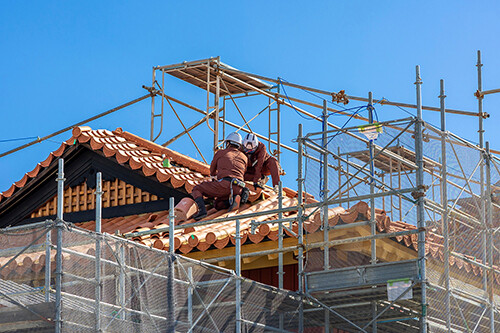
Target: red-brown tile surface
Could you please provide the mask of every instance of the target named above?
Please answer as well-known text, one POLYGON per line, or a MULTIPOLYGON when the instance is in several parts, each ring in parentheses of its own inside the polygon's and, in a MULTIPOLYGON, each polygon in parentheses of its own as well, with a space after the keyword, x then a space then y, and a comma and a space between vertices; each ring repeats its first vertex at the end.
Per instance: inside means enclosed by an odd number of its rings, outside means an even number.
MULTIPOLYGON (((174 244, 176 252, 184 254, 194 251, 206 251, 210 249, 221 249, 225 247, 234 245, 235 224, 231 221, 175 231, 174 236, 174 244)), ((137 231, 154 230, 168 227, 168 210, 155 213, 149 213, 108 219, 104 219, 102 223, 102 232, 113 233, 118 230, 123 234, 137 231)), ((36 253, 22 254, 0 272, 2 278, 13 278, 29 271, 38 272, 44 267, 45 255, 42 251, 36 253)), ((330 225, 337 223, 351 223, 357 221, 365 221, 369 218, 370 210, 366 203, 361 202, 346 210, 340 207, 330 209, 328 219, 330 225)), ((251 233, 250 219, 241 219, 242 242, 259 243, 265 241, 277 241, 277 226, 262 226, 256 229, 255 235, 251 233)), ((242 206, 238 211, 231 212, 211 210, 206 218, 211 220, 224 217, 233 216, 259 211, 276 209, 278 205, 278 198, 274 196, 251 205, 247 204, 242 206)), ((400 221, 391 221, 383 210, 376 210, 377 231, 388 233, 415 229, 415 227, 400 221)), ((138 237, 133 240, 145 245, 159 249, 168 250, 169 242, 168 232, 161 231, 149 235, 138 237)), ((431 257, 442 262, 444 258, 443 251, 443 236, 427 231, 427 242, 426 253, 431 257)), ((461 259, 450 255, 450 266, 477 276, 482 276, 484 270, 461 259)), ((398 236, 394 240, 417 252, 417 237, 413 235, 398 236)), ((315 213, 304 225, 304 229, 308 232, 317 232, 320 226, 317 222, 319 213, 315 213)), ((297 199, 286 196, 283 201, 283 207, 296 206, 297 199)), ((77 226, 90 230, 95 229, 95 221, 76 224, 77 226)), ((254 220, 263 221, 276 218, 276 215, 266 215, 254 220)), ((63 261, 70 265, 76 257, 68 256, 63 261)), ((0 267, 7 262, 9 258, 0 258, 0 267)), ((500 275, 495 273, 495 281, 500 285, 500 275)), ((464 255, 471 260, 478 260, 472 256, 464 255)), ((293 237, 292 233, 286 232, 288 237, 293 237)), ((294 233, 298 226, 294 223, 294 233)), ((84 253, 93 249, 83 249, 84 253)), ((184 223, 195 222, 191 219, 184 223)), ((289 216, 296 216, 292 211, 289 216)))
MULTIPOLYGON (((51 153, 31 171, 26 173, 23 177, 0 195, 0 202, 4 202, 18 190, 29 184, 30 180, 37 177, 41 171, 49 166, 70 147, 77 143, 86 145, 91 149, 102 152, 108 158, 115 158, 119 164, 127 164, 132 170, 140 170, 146 176, 154 176, 160 183, 169 183, 175 188, 183 188, 189 193, 195 185, 206 180, 209 174, 209 166, 199 161, 124 131, 119 127, 115 131, 101 130, 93 130, 89 127, 75 127, 72 132, 72 136, 55 151, 51 153), (168 159, 173 167, 167 168, 163 167, 164 159, 168 159)), ((250 200, 255 200, 263 195, 259 192, 251 192, 250 200)), ((271 192, 267 190, 262 194, 267 197, 271 192)))
MULTIPOLYGON (((109 158, 115 158, 119 164, 127 164, 132 170, 140 170, 145 176, 154 176, 160 182, 170 183, 174 188, 184 187, 188 192, 197 184, 205 180, 209 173, 208 165, 124 131, 120 128, 112 132, 107 130, 93 130, 88 127, 78 127, 73 130, 71 137, 31 171, 27 173, 7 190, 0 194, 0 202, 7 200, 18 190, 26 186, 69 148, 76 143, 86 145, 91 149, 100 151, 109 158), (174 167, 164 169, 162 161, 167 157, 174 167)), ((234 245, 235 222, 230 221, 176 231, 174 235, 174 245, 177 252, 185 254, 194 251, 206 251, 210 249, 219 249, 234 245)), ((113 233, 118 230, 123 234, 136 231, 159 229, 168 225, 168 211, 120 217, 102 220, 102 232, 113 233)), ((278 197, 271 191, 251 192, 251 202, 232 212, 210 210, 206 220, 210 220, 262 211, 278 209, 278 197)), ((370 209, 367 203, 360 202, 348 209, 337 207, 329 209, 328 220, 330 226, 342 223, 352 223, 358 221, 367 221, 370 217, 370 209)), ((2 270, 0 274, 4 277, 25 272, 30 269, 36 272, 42 269, 45 258, 44 252, 22 255, 2 270)), ((276 241, 278 236, 277 226, 260 225, 255 234, 251 233, 251 219, 241 219, 242 241, 256 243, 267 241, 276 241)), ((377 231, 387 233, 415 229, 415 227, 400 221, 392 221, 383 210, 376 209, 377 231)), ((427 242, 426 252, 435 259, 443 261, 443 237, 435 233, 427 232, 427 242)), ((148 246, 168 250, 169 242, 168 233, 160 232, 134 239, 148 246)), ((459 258, 450 256, 450 265, 476 275, 483 275, 483 270, 459 258)), ((318 211, 303 223, 306 233, 316 233, 322 224, 318 211)), ((394 240, 415 251, 417 250, 417 235, 406 235, 394 238, 394 240)), ((284 189, 283 208, 297 205, 296 192, 290 189, 284 189)), ((276 214, 253 218, 258 222, 277 218, 276 214)), ((80 227, 91 230, 95 228, 95 222, 79 223, 80 227)), ((0 266, 6 263, 8 259, 0 258, 0 266)), ((495 279, 500 285, 500 275, 495 273, 495 279)), ((287 216, 294 217, 297 212, 288 212, 287 216)), ((293 231, 297 232, 297 225, 293 224, 293 231)), ((288 238, 294 235, 286 230, 288 238)), ((70 263, 71 256, 63 259, 70 263)), ((183 223, 190 223, 194 220, 188 220, 183 223)))

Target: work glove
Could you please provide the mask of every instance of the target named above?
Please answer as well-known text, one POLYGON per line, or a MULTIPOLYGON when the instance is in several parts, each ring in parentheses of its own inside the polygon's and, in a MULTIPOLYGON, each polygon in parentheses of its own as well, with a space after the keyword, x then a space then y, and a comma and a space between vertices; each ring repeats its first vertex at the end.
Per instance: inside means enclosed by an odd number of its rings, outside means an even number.
POLYGON ((258 183, 256 182, 254 182, 253 185, 256 191, 257 189, 258 188, 264 189, 264 187, 258 183))

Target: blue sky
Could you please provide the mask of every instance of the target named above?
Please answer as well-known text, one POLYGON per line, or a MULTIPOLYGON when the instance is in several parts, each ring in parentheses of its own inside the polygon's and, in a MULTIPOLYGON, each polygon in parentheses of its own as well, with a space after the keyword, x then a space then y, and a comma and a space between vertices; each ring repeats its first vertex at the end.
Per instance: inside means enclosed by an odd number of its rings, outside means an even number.
MULTIPOLYGON (((142 84, 151 85, 151 66, 218 56, 226 63, 243 70, 271 77, 282 77, 290 81, 327 90, 337 91, 341 89, 352 95, 366 96, 371 90, 376 98, 415 103, 415 65, 421 65, 424 104, 438 106, 439 79, 446 79, 447 107, 477 111, 477 102, 473 94, 477 88, 476 53, 479 48, 483 54, 483 89, 500 88, 500 46, 498 42, 500 5, 494 1, 473 2, 467 1, 306 1, 256 1, 241 3, 233 1, 96 1, 74 2, 52 1, 3 1, 0 13, 0 101, 1 123, 0 140, 42 136, 143 95, 142 84)), ((71 135, 67 133, 0 159, 0 191, 6 190, 71 135)), ((150 103, 145 101, 135 106, 89 124, 93 128, 114 129, 118 127, 147 138, 149 134, 150 103)), ((491 117, 485 121, 486 137, 492 147, 500 150, 500 137, 497 130, 499 96, 488 96, 484 104, 491 117)), ((477 142, 477 118, 448 116, 448 124, 451 131, 477 142)), ((169 79, 168 83, 175 95, 192 96, 193 104, 203 108, 202 94, 179 80, 169 79)), ((26 142, 22 141, 0 142, 0 153, 26 142)), ((187 140, 176 144, 173 148, 199 158, 192 148, 184 150, 187 140)), ((406 116, 390 111, 377 110, 382 119, 406 116)), ((194 123, 199 117, 185 110, 182 114, 187 124, 194 123)), ((437 124, 440 115, 426 111, 423 118, 437 124)), ((295 136, 297 119, 283 130, 291 137, 295 136)), ((175 129, 166 131, 163 142, 178 132, 178 126, 169 121, 175 129)), ((285 178, 285 184, 292 187, 296 178, 291 175, 285 178)), ((289 169, 295 168, 295 160, 282 163, 289 169)), ((203 141, 206 132, 199 131, 197 140, 203 141)), ((288 138, 285 144, 294 145, 288 138)), ((201 145, 208 152, 208 145, 201 145)), ((346 120, 338 119, 340 125, 346 120)))

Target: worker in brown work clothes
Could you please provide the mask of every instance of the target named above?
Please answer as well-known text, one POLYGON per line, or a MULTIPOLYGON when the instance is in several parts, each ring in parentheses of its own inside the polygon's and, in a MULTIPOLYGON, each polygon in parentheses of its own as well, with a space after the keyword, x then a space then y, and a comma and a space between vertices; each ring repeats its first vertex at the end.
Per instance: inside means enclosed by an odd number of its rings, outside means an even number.
POLYGON ((238 133, 235 132, 228 135, 225 141, 226 148, 216 152, 210 166, 210 175, 213 181, 206 181, 195 186, 191 194, 198 207, 198 213, 194 216, 195 220, 199 220, 205 217, 207 213, 204 201, 204 197, 211 198, 215 198, 218 200, 225 200, 229 198, 230 210, 233 208, 236 196, 242 195, 241 202, 246 201, 244 195, 248 196, 248 192, 243 181, 244 174, 247 167, 248 159, 246 155, 240 151, 242 139, 238 133))
POLYGON ((259 187, 263 188, 263 186, 267 181, 266 176, 270 174, 272 178, 273 190, 278 194, 280 178, 280 167, 276 158, 269 155, 264 144, 260 142, 254 133, 247 134, 243 140, 243 150, 248 157, 249 160, 247 170, 244 176, 244 180, 253 182, 255 187, 259 187))

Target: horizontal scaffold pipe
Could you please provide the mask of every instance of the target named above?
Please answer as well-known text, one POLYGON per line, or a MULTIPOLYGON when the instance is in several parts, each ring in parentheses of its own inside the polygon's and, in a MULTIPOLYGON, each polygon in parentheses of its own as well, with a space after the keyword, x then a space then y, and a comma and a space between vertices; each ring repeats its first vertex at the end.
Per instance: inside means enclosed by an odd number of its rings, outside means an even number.
MULTIPOLYGON (((133 247, 137 247, 145 249, 156 253, 161 255, 165 255, 165 251, 147 246, 121 236, 113 235, 109 234, 105 234, 104 240, 111 239, 121 244, 126 244, 133 247)), ((97 234, 92 231, 73 226, 71 229, 71 232, 78 233, 86 236, 87 237, 97 239, 97 234)), ((217 266, 211 266, 211 269, 217 270, 224 273, 231 275, 235 273, 231 270, 217 266)), ((182 260, 187 261, 194 265, 199 265, 199 261, 186 257, 182 257, 182 260)), ((173 254, 177 257, 179 255, 173 254)), ((166 230, 168 231, 168 227, 166 230)))
MULTIPOLYGON (((201 121, 206 120, 207 114, 202 110, 198 108, 184 102, 178 99, 168 95, 163 95, 164 99, 170 100, 176 103, 193 110, 205 116, 201 121)), ((226 120, 225 122, 226 124, 235 128, 239 128, 243 131, 247 133, 252 133, 250 130, 243 128, 233 123, 226 120)), ((254 133, 256 136, 264 140, 269 141, 272 143, 277 145, 277 142, 264 136, 257 133, 254 133)), ((281 143, 280 146, 292 152, 296 153, 299 152, 295 149, 281 143)), ((163 144, 163 146, 165 146, 171 143, 173 139, 172 139, 163 144)), ((157 93, 157 96, 163 96, 159 93, 157 93)), ((214 112, 210 113, 211 114, 214 112)))
MULTIPOLYGON (((331 240, 327 242, 317 242, 306 244, 304 245, 307 250, 311 249, 323 247, 326 245, 333 246, 351 243, 363 242, 368 240, 377 239, 391 238, 408 235, 415 234, 421 231, 421 229, 414 229, 410 230, 390 233, 382 233, 374 235, 335 240, 331 240)), ((250 257, 261 256, 278 253, 284 253, 294 251, 299 249, 299 244, 294 246, 289 246, 282 249, 273 249, 241 254, 241 258, 246 258, 250 257)), ((203 262, 212 263, 222 261, 233 260, 237 257, 234 255, 229 256, 217 257, 206 259, 202 259, 203 262)), ((364 222, 351 227, 356 227, 366 225, 368 223, 364 222)), ((351 223, 345 226, 350 227, 351 223)), ((336 229, 335 227, 329 229, 336 229)))
POLYGON ((416 229, 389 233, 384 233, 373 235, 358 237, 336 240, 331 240, 327 242, 321 242, 310 244, 305 245, 306 248, 309 249, 321 247, 326 246, 332 246, 345 244, 362 242, 375 239, 391 238, 419 233, 420 232, 425 231, 425 228, 420 228, 416 229))
MULTIPOLYGON (((301 89, 329 96, 331 96, 332 92, 327 91, 296 84, 259 75, 234 69, 222 68, 223 72, 230 72, 234 73, 247 75, 254 78, 258 79, 272 82, 278 84, 278 83, 295 88, 301 89)), ((384 99, 382 100, 373 100, 374 104, 378 103, 383 104, 395 106, 406 107, 416 109, 417 107, 416 105, 407 103, 393 102, 384 99)), ((461 110, 451 109, 446 109, 445 112, 448 113, 464 115, 480 117, 479 113, 475 112, 461 110)), ((348 99, 360 101, 368 102, 368 98, 347 95, 348 99)), ((422 106, 422 109, 427 110, 440 112, 440 108, 427 106, 422 106)))
MULTIPOLYGON (((396 125, 402 125, 410 123, 415 121, 415 117, 408 117, 406 118, 396 119, 377 123, 372 126, 381 126, 390 127, 398 130, 413 133, 415 132, 401 128, 396 125)), ((355 130, 355 131, 359 131, 359 126, 353 126, 349 127, 345 127, 337 130, 337 129, 325 131, 308 133, 304 138, 310 138, 314 136, 319 136, 336 133, 347 132, 355 130)))
POLYGON ((153 68, 156 70, 162 70, 166 72, 170 70, 176 70, 181 68, 194 67, 200 65, 205 66, 210 62, 218 59, 215 57, 212 57, 205 59, 186 62, 186 61, 181 63, 162 66, 157 66, 153 68))
POLYGON ((477 261, 474 259, 469 258, 462 254, 454 252, 455 251, 450 251, 450 254, 455 257, 463 260, 469 263, 478 267, 480 267, 486 270, 490 270, 498 274, 500 274, 500 270, 495 269, 491 266, 486 265, 477 261))
MULTIPOLYGON (((466 298, 471 298, 471 301, 477 302, 479 303, 488 304, 489 300, 485 297, 479 294, 477 295, 472 294, 467 292, 467 291, 460 289, 457 287, 451 287, 450 290, 451 292, 456 294, 460 294, 461 297, 466 298)), ((432 288, 438 289, 444 292, 446 291, 446 288, 430 282, 428 282, 429 286, 432 288)), ((483 289, 481 291, 484 293, 483 289)))
MULTIPOLYGON (((408 188, 406 189, 388 191, 380 193, 363 195, 354 197, 330 200, 326 202, 321 202, 306 204, 302 206, 298 206, 285 207, 281 209, 277 209, 262 211, 251 213, 205 221, 196 222, 175 226, 175 230, 179 230, 193 227, 197 227, 207 225, 223 222, 233 221, 237 219, 246 219, 266 215, 273 215, 292 211, 296 211, 301 207, 305 209, 312 208, 321 207, 325 205, 329 205, 347 202, 367 200, 373 197, 379 197, 402 194, 416 191, 418 188, 408 188)), ((152 230, 130 233, 123 235, 124 237, 129 238, 137 237, 152 234, 165 232, 169 232, 169 227, 165 227, 152 230)))
MULTIPOLYGON (((464 222, 469 221, 473 224, 478 227, 483 227, 481 221, 474 217, 452 207, 452 206, 448 205, 448 214, 451 216, 455 216, 463 219, 464 220, 459 219, 458 222, 466 226, 471 227, 471 226, 464 222)), ((441 204, 439 204, 429 199, 424 198, 425 207, 430 209, 432 211, 441 214, 445 213, 445 211, 441 204)))
MULTIPOLYGON (((291 246, 280 249, 276 249, 266 250, 248 253, 244 253, 240 254, 240 258, 245 258, 257 256, 261 256, 278 253, 284 253, 294 251, 298 249, 300 247, 297 245, 295 246, 291 246)), ((219 257, 207 259, 202 259, 199 261, 210 263, 212 263, 222 261, 233 260, 237 257, 235 255, 231 255, 229 256, 219 257)))
MULTIPOLYGON (((122 266, 124 268, 134 272, 142 273, 162 279, 168 279, 168 276, 163 275, 154 273, 150 271, 129 266, 129 265, 120 265, 120 263, 105 259, 101 259, 102 264, 108 264, 114 267, 119 268, 122 266)), ((63 247, 62 252, 66 252, 66 253, 78 256, 91 260, 95 260, 95 256, 80 252, 68 249, 63 247)), ((175 279, 176 282, 183 284, 190 284, 187 282, 179 279, 175 279)), ((57 249, 57 246, 51 245, 51 249, 57 249)))
POLYGON ((286 333, 291 333, 291 331, 284 330, 262 324, 257 322, 253 322, 245 319, 241 319, 242 322, 246 324, 245 327, 245 328, 250 329, 253 327, 255 327, 263 329, 265 331, 279 332, 286 333))

